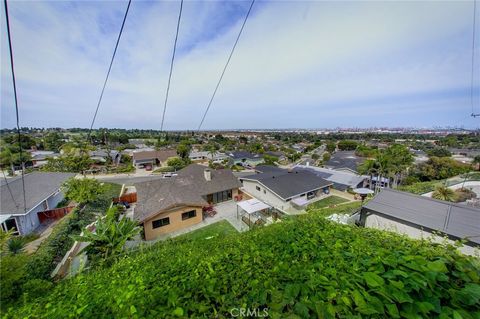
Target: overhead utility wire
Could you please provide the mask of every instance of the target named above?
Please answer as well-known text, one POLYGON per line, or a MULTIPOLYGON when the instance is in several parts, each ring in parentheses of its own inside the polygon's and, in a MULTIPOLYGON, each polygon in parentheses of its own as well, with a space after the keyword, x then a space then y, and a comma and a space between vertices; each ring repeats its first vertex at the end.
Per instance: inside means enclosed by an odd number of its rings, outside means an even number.
POLYGON ((16 201, 14 197, 11 189, 9 185, 8 180, 3 169, 2 170, 3 176, 5 180, 6 186, 9 192, 13 202, 18 210, 19 206, 16 201))
POLYGON ((183 6, 183 0, 181 0, 180 4, 180 8, 177 23, 176 32, 173 50, 171 61, 170 69, 167 86, 163 112, 162 116, 161 127, 160 131, 163 131, 165 115, 166 111, 169 92, 171 81, 176 50, 177 41, 179 32, 179 29, 181 18, 183 6))
POLYGON ((21 135, 20 127, 19 122, 19 117, 18 102, 16 86, 16 81, 14 69, 14 64, 12 44, 10 27, 8 9, 7 0, 4 0, 5 13, 7 33, 9 48, 10 60, 12 79, 13 85, 15 106, 16 112, 16 121, 18 137, 18 141, 20 150, 20 155, 22 178, 23 201, 24 205, 24 213, 26 214, 27 209, 26 204, 25 184, 24 175, 24 159, 22 154, 21 135))
POLYGON ((201 128, 215 96, 222 80, 226 70, 232 57, 240 37, 243 31, 245 25, 247 21, 253 6, 256 0, 252 0, 252 1, 249 8, 242 25, 240 29, 239 33, 233 46, 229 56, 225 65, 222 72, 218 82, 212 95, 207 106, 197 130, 200 131, 201 128))
POLYGON ((112 67, 115 57, 119 43, 121 37, 123 32, 124 27, 127 17, 131 3, 131 0, 129 0, 128 3, 122 23, 118 37, 116 43, 110 63, 101 92, 96 108, 93 119, 92 120, 88 134, 87 141, 87 143, 90 138, 91 134, 97 115, 103 96, 106 86, 112 67))
POLYGON ((475 61, 475 48, 476 26, 476 0, 473 0, 473 23, 472 42, 472 46, 471 67, 471 82, 470 95, 471 107, 472 111, 471 116, 475 118, 475 117, 480 116, 480 113, 475 114, 474 109, 474 73, 475 67, 474 69, 475 61))

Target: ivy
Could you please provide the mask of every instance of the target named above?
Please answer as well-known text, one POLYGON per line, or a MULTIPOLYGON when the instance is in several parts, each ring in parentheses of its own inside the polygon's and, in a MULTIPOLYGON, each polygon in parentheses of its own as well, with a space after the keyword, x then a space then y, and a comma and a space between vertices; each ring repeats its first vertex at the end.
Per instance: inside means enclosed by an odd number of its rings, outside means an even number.
POLYGON ((230 311, 234 308, 267 309, 270 318, 455 318, 474 319, 480 317, 480 267, 478 259, 458 254, 454 248, 435 245, 426 241, 416 241, 391 233, 338 224, 325 220, 322 215, 313 213, 246 233, 227 235, 216 241, 199 241, 182 238, 156 244, 125 256, 111 266, 95 270, 61 282, 44 296, 25 301, 23 305, 6 314, 6 318, 70 318, 74 317, 91 318, 196 318, 231 317, 230 311))

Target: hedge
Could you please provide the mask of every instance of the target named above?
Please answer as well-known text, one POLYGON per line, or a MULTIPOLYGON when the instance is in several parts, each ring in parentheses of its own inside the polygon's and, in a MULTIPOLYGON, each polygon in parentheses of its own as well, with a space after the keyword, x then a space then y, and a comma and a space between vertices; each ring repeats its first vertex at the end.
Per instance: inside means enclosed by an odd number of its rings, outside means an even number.
POLYGON ((326 220, 319 214, 310 214, 245 233, 227 236, 218 241, 172 240, 154 245, 140 252, 129 254, 109 268, 99 269, 64 281, 43 297, 28 301, 24 306, 11 311, 6 318, 32 317, 37 318, 169 318, 173 317, 194 318, 230 317, 233 308, 265 309, 271 318, 458 318, 480 318, 480 267, 478 259, 461 255, 451 246, 446 247, 382 231, 337 224, 326 220))

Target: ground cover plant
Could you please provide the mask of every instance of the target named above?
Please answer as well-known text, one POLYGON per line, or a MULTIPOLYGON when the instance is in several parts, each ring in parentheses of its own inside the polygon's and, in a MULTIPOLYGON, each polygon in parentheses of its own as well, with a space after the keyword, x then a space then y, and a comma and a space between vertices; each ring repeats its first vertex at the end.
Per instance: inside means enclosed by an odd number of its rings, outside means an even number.
POLYGON ((94 318, 161 318, 184 317, 221 318, 230 317, 233 308, 266 309, 272 318, 480 318, 480 267, 478 259, 461 255, 452 247, 446 247, 425 241, 417 241, 392 233, 337 224, 323 218, 328 213, 343 213, 352 203, 318 213, 312 213, 248 232, 229 235, 215 241, 198 241, 182 238, 161 242, 144 249, 127 255, 110 267, 94 270, 64 281, 42 296, 30 299, 7 314, 6 318, 67 318, 71 317, 94 318))

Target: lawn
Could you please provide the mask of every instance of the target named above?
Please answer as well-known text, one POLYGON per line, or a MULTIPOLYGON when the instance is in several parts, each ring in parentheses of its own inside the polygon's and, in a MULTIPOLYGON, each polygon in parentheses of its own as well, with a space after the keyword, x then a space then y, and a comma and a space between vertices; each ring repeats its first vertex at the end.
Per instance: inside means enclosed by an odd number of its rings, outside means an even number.
POLYGON ((215 223, 201 228, 192 232, 176 237, 176 239, 189 240, 197 241, 200 240, 212 240, 213 238, 217 239, 221 237, 227 236, 234 233, 237 233, 237 231, 229 222, 225 220, 220 221, 215 223))
POLYGON ((313 203, 308 206, 309 209, 315 209, 324 208, 348 202, 348 200, 338 196, 332 195, 331 196, 313 203))

